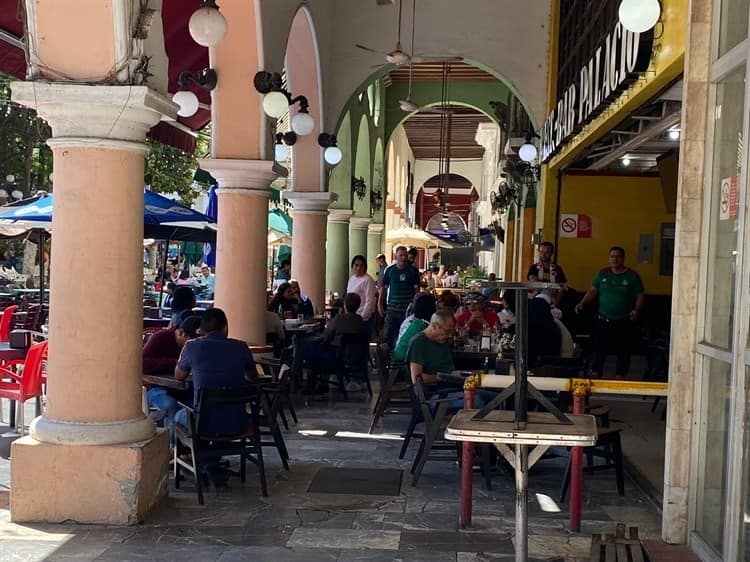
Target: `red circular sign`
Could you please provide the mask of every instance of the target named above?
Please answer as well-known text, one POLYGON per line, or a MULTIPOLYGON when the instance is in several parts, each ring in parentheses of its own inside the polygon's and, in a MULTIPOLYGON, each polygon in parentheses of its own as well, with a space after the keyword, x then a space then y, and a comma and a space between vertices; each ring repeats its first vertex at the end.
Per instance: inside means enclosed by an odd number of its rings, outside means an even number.
POLYGON ((562 220, 561 226, 562 230, 568 233, 574 232, 576 229, 576 222, 574 219, 570 218, 566 218, 562 220))

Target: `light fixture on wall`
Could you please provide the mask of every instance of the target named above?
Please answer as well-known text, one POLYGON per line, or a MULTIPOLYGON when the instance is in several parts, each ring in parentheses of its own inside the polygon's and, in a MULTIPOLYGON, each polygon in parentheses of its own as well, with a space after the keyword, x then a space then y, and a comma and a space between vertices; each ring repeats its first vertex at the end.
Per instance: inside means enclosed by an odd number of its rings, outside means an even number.
POLYGON ((358 197, 358 199, 363 200, 366 194, 367 190, 366 182, 363 177, 357 178, 352 176, 351 181, 351 187, 352 193, 358 197))
POLYGON ((291 128, 298 136, 304 136, 312 133, 315 127, 315 121, 309 113, 309 104, 307 98, 301 95, 294 97, 283 86, 281 74, 261 71, 255 74, 253 81, 256 91, 264 95, 263 102, 263 110, 271 118, 278 119, 289 111, 289 107, 295 104, 299 104, 299 110, 291 119, 291 128))
POLYGON ((532 131, 528 131, 525 138, 525 142, 519 149, 518 154, 521 160, 528 163, 533 162, 537 157, 538 152, 536 146, 532 142, 532 137, 537 135, 532 131))
POLYGON ((325 148, 324 153, 324 161, 329 165, 334 166, 340 163, 343 157, 342 151, 337 146, 337 140, 335 135, 327 133, 321 133, 318 137, 318 143, 321 147, 325 148))
POLYGON ((206 47, 211 47, 215 46, 222 41, 226 34, 227 30, 227 22, 225 18, 221 13, 218 6, 214 0, 204 0, 200 8, 193 13, 189 20, 189 32, 194 41, 200 45, 206 47))
POLYGON ((659 0, 623 0, 620 4, 618 13, 621 24, 627 30, 636 33, 643 33, 654 27, 658 21, 661 14, 661 8, 659 0))
POLYGON ((670 129, 669 129, 667 134, 669 139, 675 141, 679 140, 680 136, 680 132, 681 132, 679 127, 674 127, 670 129))
POLYGON ((284 133, 277 133, 275 139, 275 149, 274 153, 276 162, 283 162, 287 160, 289 155, 289 147, 294 145, 297 140, 297 134, 292 131, 284 133))
POLYGON ((622 158, 621 161, 622 166, 627 167, 630 165, 631 161, 629 157, 627 156, 626 156, 622 158))
POLYGON ((370 194, 371 211, 373 214, 382 208, 383 201, 383 197, 381 191, 382 190, 375 190, 373 189, 370 194))
POLYGON ((217 81, 217 75, 215 70, 207 68, 195 73, 185 71, 180 74, 178 80, 179 89, 173 96, 172 101, 180 106, 177 114, 182 117, 189 117, 193 115, 198 111, 199 105, 199 101, 195 93, 189 90, 188 85, 191 81, 207 91, 211 91, 216 87, 217 81))

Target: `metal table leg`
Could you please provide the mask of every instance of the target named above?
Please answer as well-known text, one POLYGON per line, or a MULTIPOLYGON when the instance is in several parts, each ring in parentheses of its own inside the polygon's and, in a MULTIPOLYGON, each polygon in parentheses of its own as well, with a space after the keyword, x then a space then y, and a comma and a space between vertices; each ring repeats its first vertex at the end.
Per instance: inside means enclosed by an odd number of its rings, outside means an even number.
POLYGON ((516 485, 515 535, 515 560, 518 562, 526 562, 528 558, 528 475, 528 445, 520 444, 516 444, 516 465, 515 469, 516 485))

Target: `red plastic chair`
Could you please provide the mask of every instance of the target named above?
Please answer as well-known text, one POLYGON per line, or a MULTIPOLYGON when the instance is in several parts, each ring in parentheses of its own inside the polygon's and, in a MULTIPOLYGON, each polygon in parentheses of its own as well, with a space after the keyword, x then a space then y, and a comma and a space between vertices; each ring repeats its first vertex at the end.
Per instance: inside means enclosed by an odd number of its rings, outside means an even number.
POLYGON ((2 318, 0 320, 0 342, 8 342, 9 340, 13 317, 19 307, 16 305, 5 308, 2 314, 2 318))
POLYGON ((10 361, 0 367, 0 398, 6 398, 18 402, 17 413, 17 429, 22 435, 24 430, 23 409, 24 402, 30 398, 42 396, 43 372, 43 363, 46 358, 48 342, 44 341, 33 345, 29 348, 26 358, 22 361, 18 360, 10 361), (19 374, 13 369, 17 367, 23 367, 19 374))

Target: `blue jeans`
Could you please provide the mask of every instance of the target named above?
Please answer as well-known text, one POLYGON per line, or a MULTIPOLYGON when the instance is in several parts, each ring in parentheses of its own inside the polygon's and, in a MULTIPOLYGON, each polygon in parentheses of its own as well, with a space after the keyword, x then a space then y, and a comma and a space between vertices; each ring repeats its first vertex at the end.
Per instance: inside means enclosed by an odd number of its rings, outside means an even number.
MULTIPOLYGON (((460 390, 449 392, 441 397, 439 392, 435 392, 430 398, 432 408, 436 408, 436 401, 440 398, 448 398, 453 400, 448 405, 448 411, 454 411, 464 409, 464 391, 460 390)), ((478 390, 475 392, 474 405, 474 409, 480 409, 490 402, 497 394, 490 391, 478 390)))
POLYGON ((175 421, 175 417, 178 409, 178 404, 176 399, 168 393, 167 389, 160 387, 153 387, 147 390, 147 402, 149 406, 165 412, 164 421, 165 419, 165 425, 170 432, 170 437, 173 441, 173 426, 175 421))

